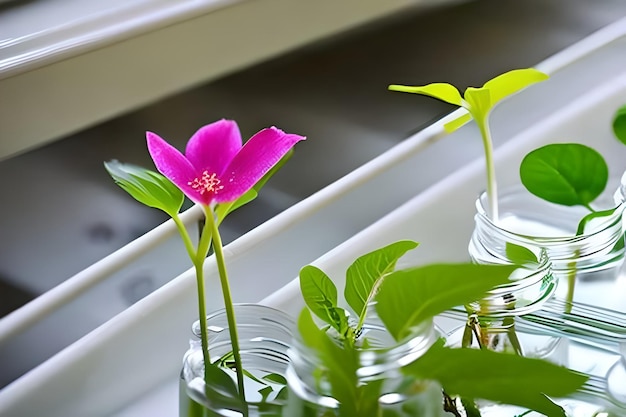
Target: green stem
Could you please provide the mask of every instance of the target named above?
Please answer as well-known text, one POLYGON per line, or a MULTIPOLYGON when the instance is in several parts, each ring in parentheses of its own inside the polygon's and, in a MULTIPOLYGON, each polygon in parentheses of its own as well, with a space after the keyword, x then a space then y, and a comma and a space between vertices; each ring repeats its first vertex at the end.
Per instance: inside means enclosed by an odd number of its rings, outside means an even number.
POLYGON ((196 257, 196 252, 192 242, 186 228, 184 224, 178 215, 173 215, 172 219, 177 227, 183 241, 184 245, 191 260, 194 261, 196 257))
POLYGON ((497 222, 499 217, 497 200, 498 200, 496 179, 495 176, 495 166, 493 156, 493 145, 489 126, 487 118, 483 119, 485 120, 475 119, 480 131, 483 143, 486 165, 487 185, 487 189, 486 189, 491 220, 495 223, 497 222))
POLYGON ((578 248, 574 253, 574 259, 572 262, 568 263, 567 270, 568 287, 567 288, 566 300, 565 313, 571 313, 573 305, 573 300, 575 291, 576 277, 576 260, 580 255, 580 251, 578 248))
POLYGON ((237 379, 240 397, 245 405, 244 377, 240 353, 238 336, 233 304, 225 263, 221 238, 213 213, 210 207, 206 207, 206 212, 207 226, 210 226, 213 236, 213 244, 220 280, 229 329, 237 379))
POLYGON ((201 345, 205 367, 204 379, 207 384, 209 383, 208 379, 208 375, 206 371, 206 365, 210 364, 210 356, 208 348, 208 344, 207 317, 205 299, 204 262, 208 254, 209 247, 212 240, 212 232, 210 227, 206 221, 202 230, 198 244, 198 249, 194 258, 192 258, 196 274, 199 317, 199 321, 201 336, 201 345))

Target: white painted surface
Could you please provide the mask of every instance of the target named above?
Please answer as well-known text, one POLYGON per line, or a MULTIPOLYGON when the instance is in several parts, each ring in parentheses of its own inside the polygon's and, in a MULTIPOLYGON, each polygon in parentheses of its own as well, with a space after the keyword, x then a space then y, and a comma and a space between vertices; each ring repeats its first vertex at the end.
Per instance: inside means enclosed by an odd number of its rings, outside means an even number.
POLYGON ((35 147, 150 103, 179 91, 307 44, 423 2, 412 0, 351 0, 339 2, 328 0, 305 1, 279 0, 147 0, 121 1, 39 0, 17 5, 0 12, 0 159, 35 147))

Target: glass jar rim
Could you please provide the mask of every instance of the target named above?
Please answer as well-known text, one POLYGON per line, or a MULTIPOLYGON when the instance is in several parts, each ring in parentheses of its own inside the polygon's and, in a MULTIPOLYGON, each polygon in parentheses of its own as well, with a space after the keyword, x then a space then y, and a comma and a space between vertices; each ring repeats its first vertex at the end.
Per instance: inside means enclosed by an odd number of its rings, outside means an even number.
MULTIPOLYGON (((485 206, 487 199, 486 191, 482 191, 475 200, 476 214, 475 216, 477 224, 479 222, 496 231, 503 236, 534 246, 540 245, 551 246, 577 244, 596 237, 612 226, 620 225, 623 212, 626 207, 626 201, 621 202, 614 207, 615 211, 610 215, 601 217, 598 221, 602 222, 596 226, 590 231, 579 235, 559 236, 536 236, 528 234, 514 232, 499 225, 488 215, 485 206)), ((521 185, 515 185, 504 188, 500 194, 500 198, 514 194, 523 191, 523 196, 529 198, 537 198, 529 192, 521 185)), ((544 202, 548 205, 553 203, 544 202)))

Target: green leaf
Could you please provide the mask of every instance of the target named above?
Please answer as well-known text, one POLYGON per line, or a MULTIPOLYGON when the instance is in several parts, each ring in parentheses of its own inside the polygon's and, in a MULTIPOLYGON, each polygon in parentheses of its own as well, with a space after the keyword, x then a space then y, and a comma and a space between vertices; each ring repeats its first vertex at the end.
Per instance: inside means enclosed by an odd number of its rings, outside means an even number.
POLYGON ((258 392, 262 397, 261 402, 263 402, 267 400, 270 394, 274 391, 272 387, 270 386, 266 386, 258 390, 258 392))
POLYGON ((298 320, 298 329, 305 345, 312 349, 319 355, 324 375, 330 384, 331 395, 341 404, 343 415, 356 415, 357 383, 358 356, 356 351, 353 347, 340 346, 329 337, 327 333, 320 330, 315 324, 308 309, 303 309, 298 320))
POLYGON ((404 372, 419 378, 439 381, 448 394, 471 398, 479 398, 500 403, 515 405, 535 410, 549 417, 565 417, 564 411, 545 396, 564 397, 580 389, 588 378, 566 368, 542 360, 486 350, 458 348, 456 349, 444 347, 442 342, 434 345, 423 356, 404 368, 404 372))
POLYGON ((390 85, 388 90, 395 91, 413 93, 430 96, 451 104, 462 106, 463 101, 460 93, 457 88, 450 84, 446 83, 433 83, 423 86, 390 85))
POLYGON ((603 157, 596 150, 581 144, 569 143, 567 144, 550 144, 537 149, 525 156, 520 167, 520 175, 523 185, 534 195, 550 202, 567 206, 581 205, 589 208, 589 204, 602 193, 608 181, 608 167, 603 157))
POLYGON ((118 161, 114 160, 104 163, 105 168, 118 185, 127 192, 134 198, 145 205, 162 210, 172 217, 178 214, 184 201, 184 194, 172 183, 165 177, 158 173, 135 165, 122 163, 118 161))
POLYGON ((596 218, 611 216, 617 208, 612 209, 594 212, 592 212, 584 216, 580 221, 578 225, 576 235, 579 236, 584 234, 586 225, 592 220, 596 218))
POLYGON ((510 242, 506 242, 505 249, 506 257, 512 262, 518 265, 531 264, 538 264, 538 259, 534 252, 527 248, 523 246, 517 245, 510 242))
POLYGON ((367 305, 371 300, 381 279, 387 274, 393 271, 398 259, 403 256, 406 252, 417 247, 418 243, 406 240, 396 242, 366 254, 356 259, 349 267, 346 274, 346 283, 344 291, 344 297, 350 307, 361 317, 367 305))
POLYGON ((509 275, 518 267, 511 265, 480 265, 468 263, 461 264, 435 264, 393 272, 384 280, 376 297, 376 309, 379 316, 392 336, 397 340, 401 340, 411 334, 414 327, 438 314, 457 306, 466 304, 481 298, 490 290, 499 285, 509 283, 509 275))
POLYGON ((483 88, 489 90, 492 106, 496 104, 504 98, 514 94, 532 84, 546 80, 550 77, 546 74, 533 68, 529 68, 525 69, 517 69, 502 74, 492 79, 484 84, 483 88))
POLYGON ((318 268, 312 265, 307 265, 300 270, 299 278, 301 293, 308 308, 317 316, 341 333, 343 332, 346 321, 345 313, 342 308, 337 307, 337 291, 336 287, 330 278, 322 271, 318 268))
POLYGON ((490 92, 486 89, 469 87, 465 90, 464 98, 466 103, 465 107, 469 112, 477 123, 486 123, 489 114, 494 104, 492 101, 490 92))
POLYGON ((214 363, 209 363, 205 370, 207 376, 208 386, 217 393, 226 397, 235 398, 239 398, 238 390, 233 379, 225 371, 222 367, 214 363))
POLYGON ((618 109, 616 113, 614 118, 612 127, 615 135, 618 140, 625 144, 626 144, 626 104, 618 109))
POLYGON ((263 376, 262 379, 275 383, 282 385, 287 385, 287 381, 285 377, 282 375, 275 373, 270 373, 263 376))
POLYGON ((463 126, 472 120, 472 115, 468 113, 465 114, 451 121, 444 124, 444 129, 447 133, 451 133, 455 131, 463 126))

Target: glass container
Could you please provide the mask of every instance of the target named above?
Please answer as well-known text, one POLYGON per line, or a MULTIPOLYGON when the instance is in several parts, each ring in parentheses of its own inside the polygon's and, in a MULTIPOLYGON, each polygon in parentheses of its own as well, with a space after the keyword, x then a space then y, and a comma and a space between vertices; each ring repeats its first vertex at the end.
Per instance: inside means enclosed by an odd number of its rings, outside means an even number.
MULTIPOLYGON (((361 393, 377 403, 376 415, 395 417, 444 417, 448 415, 443 410, 443 397, 441 387, 432 381, 417 381, 402 374, 401 368, 423 355, 439 336, 431 320, 423 323, 415 330, 412 336, 400 342, 395 341, 375 314, 370 313, 357 340, 358 369, 356 373, 356 379, 361 393)), ((341 403, 334 395, 333 380, 328 377, 328 371, 318 352, 305 345, 297 333, 289 353, 291 361, 287 374, 290 391, 288 411, 287 415, 294 417, 304 416, 311 417, 370 417, 362 410, 356 410, 341 403)), ((338 338, 334 337, 338 344, 342 343, 338 338)))
POLYGON ((599 305, 619 311, 626 311, 626 297, 616 291, 626 283, 620 273, 624 258, 624 235, 622 221, 624 201, 612 202, 606 196, 597 203, 599 210, 618 207, 612 214, 594 219, 585 227, 584 233, 577 236, 576 231, 580 220, 589 212, 584 207, 568 207, 549 203, 533 195, 521 186, 517 186, 502 190, 499 200, 500 217, 496 223, 486 213, 487 201, 485 192, 476 201, 475 227, 469 246, 470 256, 478 263, 491 263, 495 260, 507 261, 506 248, 507 243, 524 247, 534 251, 544 247, 552 264, 552 271, 559 282, 557 298, 568 302, 573 301, 599 305))
MULTIPOLYGON (((235 309, 241 356, 244 371, 245 405, 237 397, 216 387, 207 385, 204 380, 204 362, 199 338, 200 326, 198 320, 193 324, 192 331, 195 336, 190 342, 190 348, 184 355, 180 384, 179 417, 233 417, 237 416, 256 417, 281 417, 286 395, 286 385, 285 376, 289 359, 287 353, 292 338, 293 320, 285 313, 266 306, 253 304, 238 304, 235 309)), ((235 372, 228 366, 232 351, 225 310, 221 310, 207 316, 209 351, 212 363, 219 361, 225 365, 226 373, 236 380, 235 372)))

